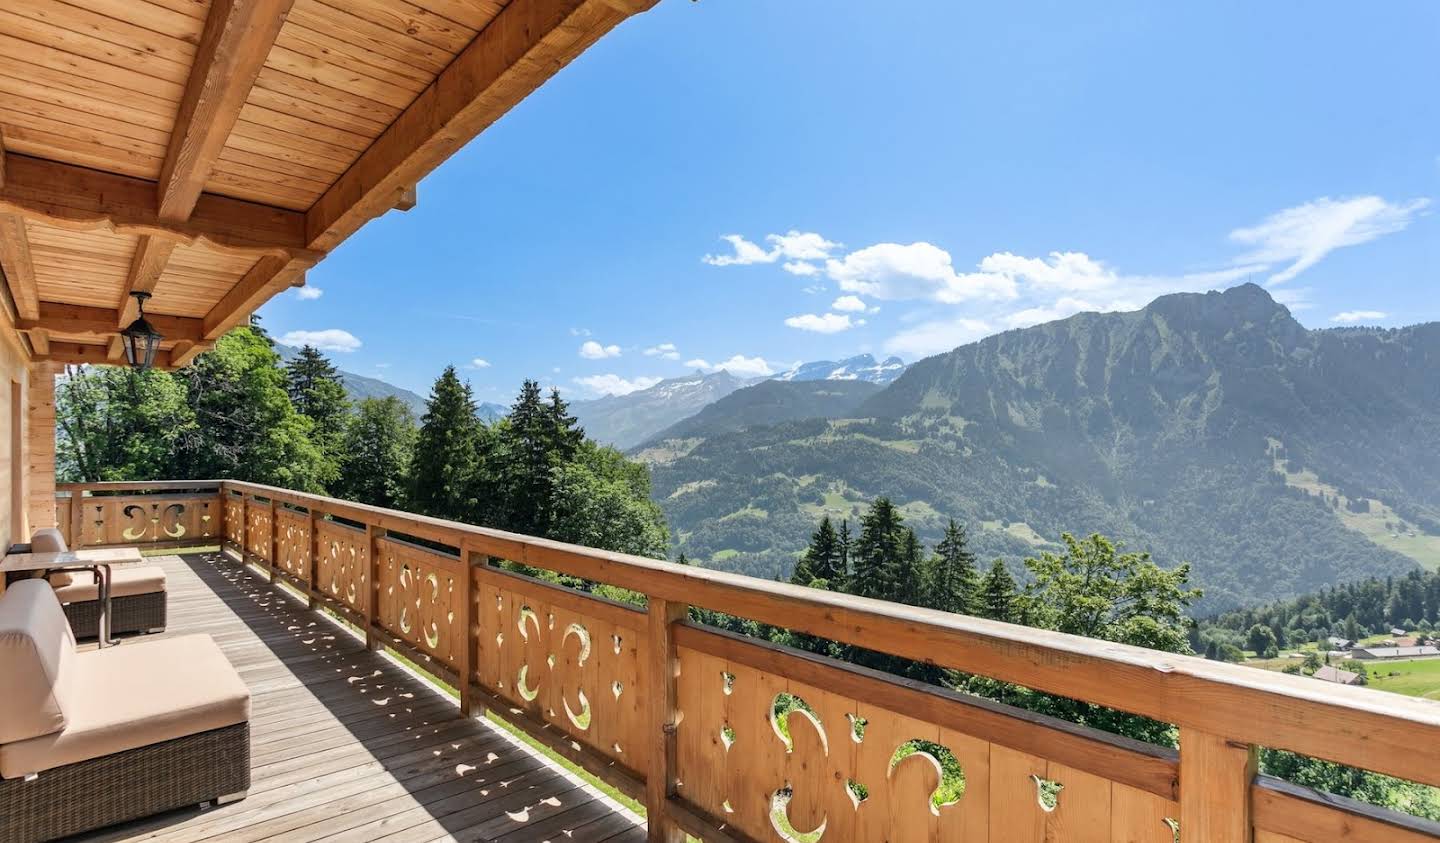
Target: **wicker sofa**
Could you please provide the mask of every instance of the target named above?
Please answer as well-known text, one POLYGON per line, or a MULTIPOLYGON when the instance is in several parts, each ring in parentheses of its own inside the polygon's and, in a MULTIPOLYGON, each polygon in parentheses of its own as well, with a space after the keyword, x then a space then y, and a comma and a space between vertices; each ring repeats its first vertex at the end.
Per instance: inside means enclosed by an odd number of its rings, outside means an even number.
POLYGON ((177 808, 242 796, 250 785, 249 691, 210 636, 191 635, 134 642, 121 647, 79 653, 55 592, 39 579, 14 583, 0 598, 0 671, 5 688, 0 705, 0 843, 50 840, 177 808))
MULTIPOLYGON (((167 596, 165 571, 157 566, 125 566, 112 569, 110 630, 112 635, 164 631, 167 623, 167 596)), ((50 579, 76 638, 85 639, 98 637, 99 615, 98 585, 93 575, 85 572, 51 573, 50 579)), ((31 552, 62 552, 68 549, 61 533, 52 527, 35 531, 31 541, 31 552)))

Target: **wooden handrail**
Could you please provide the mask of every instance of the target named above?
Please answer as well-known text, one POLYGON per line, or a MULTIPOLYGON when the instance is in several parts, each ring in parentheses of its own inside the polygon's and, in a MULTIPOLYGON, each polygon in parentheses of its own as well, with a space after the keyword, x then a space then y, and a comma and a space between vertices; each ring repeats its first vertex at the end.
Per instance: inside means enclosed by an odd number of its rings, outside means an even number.
POLYGON ((1440 787, 1440 703, 1094 639, 584 547, 257 484, 225 480, 224 488, 272 497, 302 506, 314 504, 333 514, 452 545, 465 544, 499 558, 634 590, 657 598, 701 606, 750 619, 1142 715, 1246 743, 1284 749, 1440 787))
POLYGON ((1116 833, 1131 839, 1118 822, 1172 821, 1215 840, 1246 840, 1251 828, 1318 843, 1327 829, 1345 828, 1355 840, 1440 839, 1440 827, 1255 777, 1255 746, 1280 748, 1440 787, 1440 703, 1075 636, 572 545, 253 483, 228 480, 90 484, 111 492, 217 488, 222 537, 239 536, 241 553, 358 624, 376 646, 391 646, 459 686, 468 711, 487 701, 515 723, 650 805, 653 839, 677 839, 677 827, 709 839, 721 825, 732 839, 768 837, 771 808, 750 789, 755 776, 796 778, 790 816, 811 824, 830 816, 841 840, 893 834, 900 840, 955 824, 958 814, 891 815, 889 807, 854 814, 848 800, 823 804, 853 774, 881 801, 929 795, 924 765, 886 767, 897 740, 934 740, 1007 788, 1052 776, 1070 779, 1071 805, 1116 800, 1116 833), (1151 717, 1180 726, 1181 752, 1131 741, 921 683, 684 621, 692 605, 1151 717), (492 557, 630 589, 647 596, 649 612, 491 567, 492 557), (792 693, 813 704, 824 748, 791 716, 793 749, 777 756, 766 715, 778 693, 792 693), (847 748, 845 718, 873 719, 874 740, 847 748), (719 740, 733 723, 744 751, 732 758, 719 740), (740 804, 717 801, 721 792, 736 794, 740 804))

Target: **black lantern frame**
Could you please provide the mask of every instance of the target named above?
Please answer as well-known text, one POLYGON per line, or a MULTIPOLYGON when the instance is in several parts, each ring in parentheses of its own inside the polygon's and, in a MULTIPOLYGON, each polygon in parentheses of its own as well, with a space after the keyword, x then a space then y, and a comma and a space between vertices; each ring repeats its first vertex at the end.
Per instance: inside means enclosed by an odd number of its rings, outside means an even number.
POLYGON ((138 318, 120 333, 123 339, 125 352, 129 365, 136 370, 143 371, 152 367, 155 354, 163 337, 144 317, 144 304, 151 296, 150 292, 132 292, 137 302, 138 318))

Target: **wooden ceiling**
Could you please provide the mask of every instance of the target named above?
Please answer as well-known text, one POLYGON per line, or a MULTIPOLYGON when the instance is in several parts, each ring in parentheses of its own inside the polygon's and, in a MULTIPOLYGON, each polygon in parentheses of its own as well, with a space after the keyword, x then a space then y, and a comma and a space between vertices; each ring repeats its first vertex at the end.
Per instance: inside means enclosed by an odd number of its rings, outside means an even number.
POLYGON ((391 209, 413 206, 415 183, 621 21, 654 5, 654 0, 15 0, 0 6, 0 268, 4 272, 3 309, 36 360, 95 363, 121 361, 117 331, 136 317, 132 291, 152 292, 146 313, 165 338, 157 366, 183 366, 275 294, 304 283, 305 272, 369 220, 391 209))

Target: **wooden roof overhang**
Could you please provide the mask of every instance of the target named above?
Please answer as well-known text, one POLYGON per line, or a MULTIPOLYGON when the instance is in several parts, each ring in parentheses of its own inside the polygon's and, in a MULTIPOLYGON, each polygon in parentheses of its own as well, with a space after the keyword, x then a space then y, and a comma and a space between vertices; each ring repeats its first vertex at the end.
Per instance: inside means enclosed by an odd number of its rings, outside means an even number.
POLYGON ((275 294, 304 282, 305 272, 374 216, 413 205, 415 183, 621 21, 652 6, 657 0, 15 0, 0 7, 0 302, 33 360, 61 363, 116 363, 124 359, 117 332, 136 317, 132 291, 151 292, 146 314, 165 337, 156 366, 182 367, 275 294))

